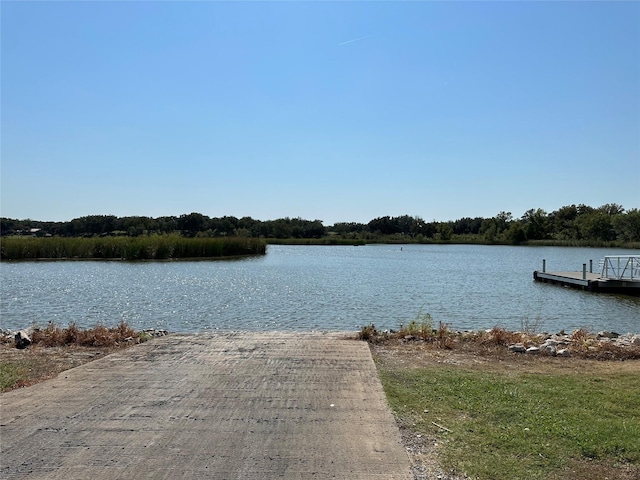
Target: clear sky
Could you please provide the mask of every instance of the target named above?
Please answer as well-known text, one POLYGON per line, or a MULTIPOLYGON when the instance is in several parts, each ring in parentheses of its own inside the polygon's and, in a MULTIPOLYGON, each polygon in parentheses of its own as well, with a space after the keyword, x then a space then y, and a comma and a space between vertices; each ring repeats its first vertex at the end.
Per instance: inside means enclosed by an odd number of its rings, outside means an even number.
POLYGON ((198 212, 212 217, 229 215, 267 220, 288 216, 322 220, 326 226, 341 221, 366 222, 380 216, 410 215, 440 221, 510 212, 517 218, 533 207, 551 212, 565 205, 618 203, 628 209, 640 207, 640 2, 143 2, 1 2, 1 217, 63 221, 90 214, 162 216, 198 212))

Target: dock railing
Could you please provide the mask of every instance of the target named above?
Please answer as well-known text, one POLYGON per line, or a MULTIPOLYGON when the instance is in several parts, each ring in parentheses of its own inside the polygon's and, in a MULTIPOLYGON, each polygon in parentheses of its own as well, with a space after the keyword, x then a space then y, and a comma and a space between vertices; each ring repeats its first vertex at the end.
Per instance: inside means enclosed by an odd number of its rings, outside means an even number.
POLYGON ((605 256, 602 262, 602 269, 601 278, 615 280, 640 280, 640 256, 622 256, 605 256))

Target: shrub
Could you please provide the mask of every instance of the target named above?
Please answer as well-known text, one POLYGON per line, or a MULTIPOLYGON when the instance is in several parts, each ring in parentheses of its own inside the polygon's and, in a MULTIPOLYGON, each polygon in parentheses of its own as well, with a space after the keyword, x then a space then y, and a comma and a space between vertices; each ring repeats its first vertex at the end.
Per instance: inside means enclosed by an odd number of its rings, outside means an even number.
POLYGON ((370 324, 365 326, 364 326, 358 334, 358 339, 365 341, 372 341, 378 337, 378 332, 374 324, 370 324))

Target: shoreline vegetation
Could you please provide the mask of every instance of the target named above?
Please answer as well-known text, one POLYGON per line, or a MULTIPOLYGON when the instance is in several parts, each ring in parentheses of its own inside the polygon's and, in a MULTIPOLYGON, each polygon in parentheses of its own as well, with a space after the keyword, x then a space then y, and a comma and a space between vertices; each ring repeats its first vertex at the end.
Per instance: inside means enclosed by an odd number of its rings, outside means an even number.
MULTIPOLYGON (((16 258, 40 258, 32 256, 13 257, 4 246, 12 238, 90 239, 98 244, 98 239, 145 239, 146 247, 133 240, 118 240, 129 245, 122 253, 105 253, 111 247, 97 248, 89 254, 79 255, 85 258, 164 259, 171 258, 232 256, 238 254, 208 243, 206 239, 222 239, 224 245, 250 238, 257 251, 248 254, 262 254, 266 244, 311 245, 420 244, 472 244, 619 248, 640 249, 640 208, 627 209, 614 203, 595 208, 581 204, 565 206, 549 213, 540 208, 528 210, 519 218, 504 210, 493 217, 465 217, 452 221, 427 221, 420 217, 407 215, 377 217, 367 223, 341 222, 325 226, 322 221, 288 217, 264 221, 246 217, 238 218, 233 216, 211 217, 195 212, 189 214, 153 218, 144 216, 122 217, 111 215, 91 215, 60 222, 0 217, 0 240, 3 246, 3 259, 16 258), (166 239, 177 245, 172 251, 166 239), (159 243, 157 247, 148 245, 153 242, 159 243), (192 239, 183 243, 179 238, 192 239)), ((53 250, 49 258, 76 257, 53 250)), ((240 248, 239 256, 249 253, 240 248)))
POLYGON ((510 331, 497 326, 487 330, 471 331, 453 331, 447 325, 440 322, 437 328, 433 328, 433 322, 429 314, 420 314, 417 320, 413 320, 407 325, 401 325, 398 330, 379 330, 372 324, 362 327, 357 336, 359 340, 367 341, 369 344, 410 343, 422 344, 440 350, 469 352, 484 356, 507 352, 524 354, 528 356, 567 357, 594 360, 640 360, 640 334, 632 333, 621 334, 614 332, 591 332, 583 328, 567 333, 563 331, 553 334, 545 332, 526 331, 510 331))
POLYGON ((266 243, 263 239, 251 238, 189 238, 175 234, 132 237, 26 237, 20 236, 4 237, 0 238, 0 259, 5 260, 34 260, 38 259, 57 260, 171 260, 200 258, 209 259, 237 257, 255 255, 264 255, 266 251, 266 243))
MULTIPOLYGON (((0 260, 12 261, 53 260, 69 261, 80 260, 162 261, 199 259, 206 260, 227 259, 265 255, 268 245, 313 246, 360 246, 380 244, 394 245, 425 244, 454 245, 513 245, 509 243, 487 242, 472 236, 459 236, 446 241, 442 240, 413 239, 399 235, 384 236, 373 240, 326 237, 320 238, 264 238, 242 237, 184 237, 178 234, 152 234, 138 237, 113 237, 109 236, 83 237, 60 237, 6 236, 0 237, 0 260)), ((572 240, 534 240, 518 243, 519 246, 543 246, 640 249, 640 242, 632 242, 572 240)))

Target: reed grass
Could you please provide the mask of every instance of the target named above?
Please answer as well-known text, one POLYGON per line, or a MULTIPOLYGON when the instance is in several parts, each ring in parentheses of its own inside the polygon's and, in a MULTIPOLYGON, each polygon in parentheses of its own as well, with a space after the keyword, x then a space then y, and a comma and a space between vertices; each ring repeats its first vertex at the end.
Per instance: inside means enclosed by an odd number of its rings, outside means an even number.
POLYGON ((170 235, 155 235, 136 237, 97 237, 85 238, 49 237, 45 238, 27 237, 1 237, 0 242, 0 259, 5 260, 61 259, 111 259, 134 260, 161 260, 195 258, 212 258, 251 255, 261 255, 266 253, 266 243, 263 239, 234 237, 214 238, 188 238, 172 234, 170 235))

